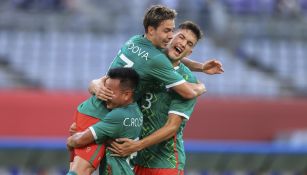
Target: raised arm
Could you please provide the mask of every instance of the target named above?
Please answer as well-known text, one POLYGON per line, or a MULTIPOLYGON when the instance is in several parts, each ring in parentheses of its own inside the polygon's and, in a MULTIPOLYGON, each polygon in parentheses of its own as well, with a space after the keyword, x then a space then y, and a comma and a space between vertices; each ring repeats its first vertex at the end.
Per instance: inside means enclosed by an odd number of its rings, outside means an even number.
POLYGON ((199 63, 201 62, 194 61, 188 58, 184 58, 180 61, 183 63, 191 70, 195 72, 202 72, 211 75, 216 74, 220 74, 224 72, 223 68, 222 67, 222 63, 220 61, 216 60, 209 60, 204 63, 199 63))

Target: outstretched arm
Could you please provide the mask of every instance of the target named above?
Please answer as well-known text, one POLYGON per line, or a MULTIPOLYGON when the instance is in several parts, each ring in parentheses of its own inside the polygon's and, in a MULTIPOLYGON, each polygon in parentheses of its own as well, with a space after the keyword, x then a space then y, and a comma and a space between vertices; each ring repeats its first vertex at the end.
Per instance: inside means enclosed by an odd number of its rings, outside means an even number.
POLYGON ((204 63, 197 62, 187 58, 184 58, 180 61, 183 63, 191 70, 195 72, 202 72, 211 75, 216 74, 220 74, 224 72, 223 68, 222 67, 222 63, 220 61, 216 60, 211 60, 207 61, 204 63))
POLYGON ((180 116, 171 113, 170 115, 169 113, 168 119, 165 125, 161 128, 150 135, 146 137, 141 140, 136 141, 126 138, 122 138, 116 139, 116 141, 111 142, 111 147, 107 148, 109 149, 115 154, 113 155, 122 156, 127 156, 137 151, 139 151, 152 145, 157 144, 174 136, 177 132, 183 120, 184 119, 180 116))

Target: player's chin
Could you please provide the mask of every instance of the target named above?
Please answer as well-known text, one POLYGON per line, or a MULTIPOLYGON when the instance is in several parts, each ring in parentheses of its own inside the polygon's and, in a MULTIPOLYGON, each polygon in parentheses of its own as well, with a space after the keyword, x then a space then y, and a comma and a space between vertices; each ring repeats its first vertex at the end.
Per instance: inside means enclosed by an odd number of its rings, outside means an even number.
POLYGON ((163 42, 160 46, 161 49, 166 49, 167 48, 167 44, 166 46, 163 42))
POLYGON ((176 61, 180 59, 181 55, 176 53, 174 53, 170 54, 170 56, 171 60, 176 61))
POLYGON ((170 42, 164 42, 160 45, 163 45, 161 47, 165 49, 166 47, 167 49, 167 47, 169 43, 170 42))

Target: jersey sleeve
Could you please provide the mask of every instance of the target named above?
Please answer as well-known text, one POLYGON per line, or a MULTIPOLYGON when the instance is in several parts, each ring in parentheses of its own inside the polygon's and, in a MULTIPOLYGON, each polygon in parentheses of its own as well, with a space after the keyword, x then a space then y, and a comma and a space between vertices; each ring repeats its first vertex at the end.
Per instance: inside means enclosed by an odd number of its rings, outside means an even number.
POLYGON ((104 142, 109 138, 117 138, 122 129, 122 118, 121 113, 116 110, 112 110, 114 111, 109 112, 103 120, 93 125, 89 128, 92 133, 97 144, 100 144, 104 142))
POLYGON ((189 119, 194 109, 196 102, 196 98, 189 100, 184 99, 178 95, 177 94, 173 95, 175 96, 172 100, 170 105, 169 112, 167 113, 171 114, 170 113, 178 115, 182 117, 186 120, 190 120, 189 119))
POLYGON ((164 54, 159 54, 153 58, 152 63, 150 68, 150 72, 152 76, 153 76, 157 79, 162 82, 166 85, 166 88, 170 88, 176 86, 185 82, 185 81, 181 75, 177 72, 174 69, 171 63, 168 59, 164 54))

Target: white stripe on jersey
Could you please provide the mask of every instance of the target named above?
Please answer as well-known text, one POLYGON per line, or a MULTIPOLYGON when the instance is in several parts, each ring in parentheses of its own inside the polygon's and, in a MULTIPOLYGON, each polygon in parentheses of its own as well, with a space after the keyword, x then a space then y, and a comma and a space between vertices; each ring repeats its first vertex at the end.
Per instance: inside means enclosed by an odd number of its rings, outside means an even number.
POLYGON ((89 127, 90 130, 95 140, 97 140, 97 136, 95 130, 94 131, 93 127, 89 127))
POLYGON ((166 88, 170 88, 181 84, 187 82, 184 80, 180 80, 180 81, 167 85, 166 84, 166 88))
POLYGON ((181 112, 175 111, 170 111, 168 112, 169 114, 172 113, 183 117, 187 120, 189 120, 190 116, 187 115, 181 112))

